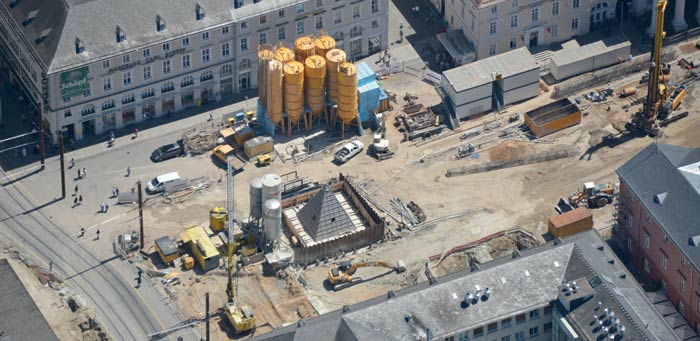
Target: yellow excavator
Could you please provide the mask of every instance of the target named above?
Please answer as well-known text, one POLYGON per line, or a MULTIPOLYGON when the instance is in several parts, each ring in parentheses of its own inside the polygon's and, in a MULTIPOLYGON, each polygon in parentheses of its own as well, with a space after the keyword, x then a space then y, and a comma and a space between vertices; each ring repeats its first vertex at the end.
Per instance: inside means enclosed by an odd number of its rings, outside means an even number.
POLYGON ((235 283, 233 278, 234 256, 236 243, 232 242, 233 236, 233 227, 234 223, 233 214, 233 178, 231 170, 231 155, 227 159, 227 203, 228 225, 228 233, 229 237, 227 262, 228 274, 228 282, 227 287, 228 301, 224 307, 224 313, 234 329, 235 333, 243 333, 251 331, 255 328, 255 318, 251 307, 240 303, 236 299, 235 295, 237 284, 237 271, 235 283))
POLYGON ((582 190, 575 193, 569 197, 569 204, 575 208, 582 204, 586 204, 590 208, 603 207, 612 202, 614 198, 614 187, 609 183, 605 183, 596 185, 594 182, 585 182, 582 190))
POLYGON ((328 281, 334 286, 341 284, 351 283, 359 278, 353 276, 359 268, 368 267, 384 267, 400 273, 404 272, 406 269, 405 263, 400 260, 394 265, 384 261, 366 261, 354 263, 347 261, 340 262, 337 267, 331 267, 328 271, 328 281))
POLYGON ((664 126, 671 122, 675 121, 686 116, 686 113, 678 115, 674 117, 668 117, 678 106, 686 94, 686 90, 685 86, 669 82, 666 74, 670 74, 670 66, 666 67, 661 63, 662 45, 665 34, 663 30, 664 16, 667 4, 667 0, 659 0, 655 6, 657 22, 655 28, 654 43, 652 53, 652 61, 649 72, 650 78, 648 86, 648 92, 646 100, 641 111, 636 113, 631 121, 625 127, 630 131, 641 131, 650 136, 657 136, 661 133, 660 129, 659 120, 661 120, 661 126, 664 126))

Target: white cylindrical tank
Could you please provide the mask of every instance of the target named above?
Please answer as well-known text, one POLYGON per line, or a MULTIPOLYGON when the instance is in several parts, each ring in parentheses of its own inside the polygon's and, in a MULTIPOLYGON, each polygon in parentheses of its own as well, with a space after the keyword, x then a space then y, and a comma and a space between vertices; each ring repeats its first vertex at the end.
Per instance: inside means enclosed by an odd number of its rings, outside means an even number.
POLYGON ((262 185, 262 181, 260 177, 255 177, 250 182, 250 216, 254 219, 258 220, 262 218, 263 213, 262 210, 263 202, 262 185))
POLYGON ((276 241, 280 237, 281 233, 281 204, 279 200, 275 199, 270 199, 265 202, 264 209, 264 231, 267 241, 276 241))
POLYGON ((262 185, 262 201, 264 204, 267 200, 274 199, 281 201, 281 179, 278 175, 274 174, 267 174, 262 177, 261 181, 262 185))

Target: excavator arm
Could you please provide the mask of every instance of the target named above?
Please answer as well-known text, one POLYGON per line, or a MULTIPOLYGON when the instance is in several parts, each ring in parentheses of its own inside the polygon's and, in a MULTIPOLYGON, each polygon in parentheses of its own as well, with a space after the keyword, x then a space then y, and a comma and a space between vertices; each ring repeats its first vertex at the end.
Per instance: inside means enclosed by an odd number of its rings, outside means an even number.
POLYGON ((337 284, 351 282, 355 273, 359 268, 370 267, 384 267, 395 271, 398 273, 405 271, 405 266, 402 261, 398 261, 396 265, 383 261, 368 261, 364 262, 353 263, 347 262, 342 262, 336 267, 329 268, 328 277, 329 282, 334 285, 337 284))

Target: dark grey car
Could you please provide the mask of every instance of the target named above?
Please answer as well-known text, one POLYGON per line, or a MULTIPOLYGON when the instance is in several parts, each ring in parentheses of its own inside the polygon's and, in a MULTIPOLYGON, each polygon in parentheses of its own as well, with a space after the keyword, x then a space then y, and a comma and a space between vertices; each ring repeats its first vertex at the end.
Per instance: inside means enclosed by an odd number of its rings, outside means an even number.
POLYGON ((177 141, 179 142, 164 145, 160 147, 153 152, 150 157, 153 162, 158 162, 166 160, 172 158, 180 156, 184 153, 184 148, 182 144, 182 140, 177 141))

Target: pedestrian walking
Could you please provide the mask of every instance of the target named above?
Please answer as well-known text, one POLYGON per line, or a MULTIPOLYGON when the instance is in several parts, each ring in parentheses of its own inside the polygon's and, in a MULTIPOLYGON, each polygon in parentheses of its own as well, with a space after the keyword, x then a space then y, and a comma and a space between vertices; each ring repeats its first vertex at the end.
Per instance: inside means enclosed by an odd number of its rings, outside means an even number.
POLYGON ((96 232, 96 240, 99 240, 100 236, 100 232, 99 228, 96 232))
POLYGON ((212 121, 213 119, 213 115, 210 111, 208 121, 212 121))
POLYGON ((83 237, 85 234, 85 228, 83 227, 81 227, 80 232, 80 237, 83 237))
POLYGON ((79 205, 82 205, 82 195, 79 195, 78 200, 79 205))
POLYGON ((23 147, 21 151, 22 153, 22 157, 25 158, 26 158, 27 154, 27 152, 26 148, 23 147))
POLYGON ((112 197, 116 197, 117 196, 116 193, 116 187, 113 187, 112 190, 112 197))
POLYGON ((141 276, 139 274, 139 277, 137 277, 137 285, 136 287, 137 289, 140 288, 140 287, 142 280, 141 276))
POLYGON ((128 166, 126 172, 126 177, 129 177, 131 174, 131 170, 130 166, 128 166))
POLYGON ((118 197, 119 193, 119 190, 116 186, 115 188, 115 197, 118 197))
POLYGON ((78 194, 79 190, 78 185, 76 185, 74 189, 74 193, 73 196, 76 196, 78 194))
POLYGON ((82 176, 83 178, 86 177, 87 174, 86 169, 87 168, 82 168, 82 176))
POLYGON ((83 170, 79 169, 77 171, 77 179, 81 179, 82 177, 82 171, 83 170))
POLYGON ((105 211, 104 202, 101 202, 99 205, 100 209, 99 211, 100 213, 104 213, 105 211))
POLYGON ((134 128, 134 138, 137 138, 138 136, 138 128, 134 128))
POLYGON ((75 162, 74 158, 71 158, 69 162, 69 169, 71 169, 75 166, 75 162))
POLYGON ((115 135, 114 131, 111 131, 111 135, 109 136, 111 136, 111 140, 114 140, 115 139, 115 135))
POLYGON ((72 208, 76 207, 78 203, 78 198, 76 197, 75 196, 74 201, 72 208))
POLYGON ((109 206, 109 204, 105 202, 104 205, 104 213, 107 213, 109 206))

